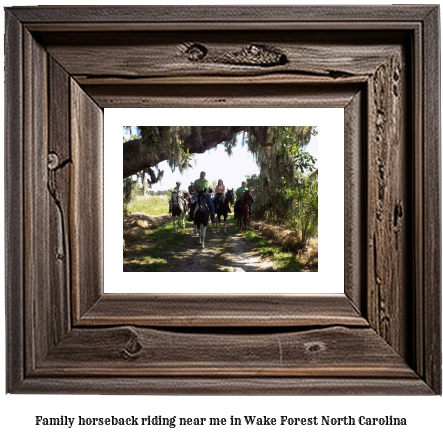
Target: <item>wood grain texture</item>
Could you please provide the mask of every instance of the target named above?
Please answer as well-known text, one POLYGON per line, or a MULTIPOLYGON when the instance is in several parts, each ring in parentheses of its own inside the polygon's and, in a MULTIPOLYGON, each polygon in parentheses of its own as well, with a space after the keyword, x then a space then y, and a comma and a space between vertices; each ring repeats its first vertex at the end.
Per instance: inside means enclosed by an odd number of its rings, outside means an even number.
POLYGON ((344 294, 310 295, 266 295, 262 294, 232 295, 154 294, 105 294, 82 316, 77 325, 82 326, 128 324, 149 326, 182 327, 298 327, 342 325, 349 327, 368 327, 367 322, 355 309, 344 294))
POLYGON ((367 176, 366 170, 367 148, 366 133, 367 107, 366 94, 362 86, 362 90, 355 94, 345 108, 345 153, 344 188, 345 210, 344 214, 346 231, 344 237, 345 255, 345 292, 363 317, 367 318, 367 296, 360 291, 366 288, 366 247, 365 243, 366 223, 367 219, 364 213, 365 209, 367 176))
POLYGON ((292 396, 296 395, 311 396, 340 395, 427 395, 434 395, 433 391, 420 379, 384 378, 364 377, 352 378, 274 377, 230 377, 220 378, 212 377, 208 378, 198 377, 127 377, 97 377, 91 376, 83 379, 70 377, 51 377, 27 379, 16 391, 16 393, 37 394, 45 393, 58 394, 62 393, 79 394, 132 394, 173 395, 181 394, 192 395, 281 395, 292 396))
POLYGON ((243 25, 248 22, 277 23, 289 22, 293 23, 310 21, 315 22, 358 22, 363 24, 368 21, 388 22, 417 21, 423 20, 435 7, 431 5, 420 6, 416 5, 405 7, 400 5, 394 6, 361 6, 355 5, 351 7, 341 6, 284 6, 262 6, 258 5, 253 7, 243 6, 199 6, 195 8, 184 8, 176 6, 116 7, 70 7, 60 8, 47 6, 43 7, 26 8, 14 7, 9 9, 20 20, 27 23, 99 23, 144 22, 151 23, 168 22, 172 23, 189 22, 195 23, 208 22, 214 23, 221 22, 225 24, 235 21, 243 25))
POLYGON ((103 162, 103 111, 79 87, 71 78, 70 90, 71 138, 71 154, 73 173, 70 200, 70 237, 72 262, 71 267, 71 273, 73 316, 74 320, 78 319, 80 315, 90 308, 103 293, 103 162))
POLYGON ((5 16, 5 83, 9 85, 4 88, 5 114, 5 161, 5 219, 5 283, 6 323, 9 328, 6 332, 6 346, 8 353, 6 357, 6 384, 9 389, 17 388, 22 384, 24 375, 24 357, 25 351, 23 347, 24 329, 22 308, 23 309, 25 287, 23 275, 24 240, 22 225, 24 204, 23 197, 23 108, 21 100, 23 93, 23 81, 22 24, 7 10, 5 16))
POLYGON ((49 86, 48 95, 48 114, 49 118, 48 135, 47 166, 47 185, 51 200, 49 224, 50 236, 50 254, 54 262, 50 264, 51 276, 51 296, 53 312, 51 320, 54 326, 55 343, 62 339, 69 330, 71 325, 70 265, 71 267, 69 237, 69 213, 72 164, 69 132, 70 130, 69 75, 53 59, 48 58, 48 67, 49 86))
POLYGON ((407 114, 401 109, 405 107, 405 89, 404 84, 406 80, 404 55, 400 52, 391 56, 378 68, 369 82, 368 95, 370 110, 368 117, 368 237, 368 317, 371 324, 386 340, 405 356, 408 346, 406 339, 409 316, 408 290, 411 283, 408 254, 408 231, 407 212, 410 208, 408 192, 409 181, 407 177, 408 147, 406 129, 407 114))
POLYGON ((274 33, 271 39, 262 33, 244 32, 239 34, 230 32, 211 32, 199 33, 182 32, 169 34, 159 33, 128 34, 125 45, 114 35, 93 34, 84 41, 76 41, 75 45, 64 45, 63 40, 71 34, 61 34, 51 35, 55 39, 44 43, 48 51, 57 61, 75 75, 134 78, 147 77, 169 77, 193 75, 207 76, 221 74, 232 76, 256 76, 261 74, 290 73, 307 74, 312 76, 337 78, 372 73, 392 51, 392 44, 383 44, 377 39, 373 44, 369 41, 360 44, 356 43, 351 55, 345 47, 345 38, 333 45, 330 40, 330 35, 325 35, 324 40, 306 41, 307 37, 300 33, 288 32, 274 33), (283 55, 286 61, 283 65, 266 65, 262 61, 273 60, 272 51, 277 51, 283 55), (203 59, 193 58, 192 47, 197 44, 205 49, 203 59), (294 46, 293 40, 304 40, 294 46), (260 52, 262 46, 269 48, 260 52), (240 56, 243 52, 250 56, 240 56))
POLYGON ((359 84, 344 84, 340 86, 324 84, 299 85, 291 84, 271 84, 261 85, 232 83, 223 85, 209 85, 205 87, 201 85, 165 85, 160 87, 156 85, 87 85, 83 87, 99 105, 110 108, 115 107, 190 107, 256 107, 265 108, 270 106, 283 108, 306 107, 343 107, 347 105, 359 88, 359 84))
POLYGON ((415 238, 412 244, 414 275, 414 302, 413 323, 414 350, 412 357, 412 363, 418 374, 424 376, 424 365, 425 357, 423 321, 424 314, 425 284, 423 280, 424 270, 423 262, 424 256, 423 252, 425 235, 423 225, 424 216, 423 211, 424 208, 423 203, 423 178, 424 173, 423 164, 423 147, 424 135, 423 128, 424 110, 423 51, 424 45, 422 32, 415 32, 413 42, 413 56, 415 60, 412 71, 417 80, 412 82, 412 110, 415 115, 412 125, 412 133, 415 147, 413 149, 413 176, 414 180, 413 213, 413 231, 415 238))
POLYGON ((368 377, 390 377, 414 379, 418 378, 397 353, 370 328, 356 330, 342 327, 331 327, 287 332, 265 333, 250 333, 246 331, 220 332, 215 335, 210 331, 181 331, 159 330, 128 326, 100 329, 75 329, 49 353, 32 375, 55 375, 161 376, 251 376, 354 377, 358 375, 368 377))
MULTIPOLYGON (((47 187, 47 122, 48 118, 47 57, 45 50, 32 37, 29 32, 24 32, 24 115, 24 119, 31 122, 24 125, 24 148, 27 152, 24 156, 24 233, 26 238, 24 263, 25 267, 24 276, 26 289, 32 293, 26 295, 24 303, 26 351, 26 364, 28 371, 34 369, 38 361, 43 359, 54 344, 52 327, 49 323, 53 314, 51 298, 51 281, 49 268, 51 261, 49 222, 51 200, 47 187)), ((57 294, 60 292, 53 289, 53 293, 57 294)))
POLYGON ((195 8, 131 7, 7 8, 6 18, 6 175, 21 181, 7 184, 7 390, 11 392, 255 394, 441 394, 440 256, 440 150, 438 6, 230 8, 204 6, 195 8), (346 290, 348 297, 210 296, 103 295, 102 227, 103 179, 103 107, 158 107, 267 107, 344 107, 346 120, 346 290))
POLYGON ((434 8, 432 12, 426 17, 424 39, 428 42, 425 46, 423 69, 424 86, 425 90, 423 97, 425 103, 424 110, 423 138, 424 142, 423 157, 424 162, 423 173, 423 228, 424 232, 423 245, 423 272, 424 290, 423 311, 421 321, 423 333, 423 349, 420 353, 423 357, 424 365, 423 374, 431 387, 436 388, 441 392, 442 385, 441 374, 442 365, 441 348, 442 335, 441 326, 441 278, 439 274, 442 268, 441 263, 441 192, 437 189, 441 187, 441 119, 440 100, 434 96, 441 96, 440 73, 440 62, 434 54, 440 51, 440 39, 430 36, 436 34, 440 27, 440 17, 438 9, 434 8))

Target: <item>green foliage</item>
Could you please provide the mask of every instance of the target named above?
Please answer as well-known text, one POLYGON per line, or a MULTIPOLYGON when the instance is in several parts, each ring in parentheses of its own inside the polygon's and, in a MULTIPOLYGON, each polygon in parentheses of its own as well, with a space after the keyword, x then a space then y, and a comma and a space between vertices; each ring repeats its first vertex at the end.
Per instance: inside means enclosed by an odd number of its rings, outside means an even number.
POLYGON ((318 178, 308 178, 298 174, 295 182, 291 184, 282 177, 277 187, 272 188, 268 185, 262 186, 260 179, 257 175, 253 175, 247 178, 247 185, 254 193, 256 201, 254 205, 254 216, 268 223, 279 225, 286 225, 300 232, 303 244, 310 238, 315 236, 318 232, 318 178))
MULTIPOLYGON (((170 157, 168 163, 173 171, 177 166, 181 171, 192 166, 191 162, 194 154, 190 154, 184 142, 183 138, 192 138, 197 145, 210 135, 216 138, 225 135, 223 143, 226 153, 231 154, 233 148, 237 146, 237 135, 233 134, 231 139, 226 140, 232 129, 243 133, 242 145, 247 145, 249 151, 253 153, 260 168, 260 174, 248 177, 247 186, 253 192, 255 200, 254 211, 255 216, 270 223, 288 225, 301 232, 303 241, 316 234, 318 227, 318 180, 310 180, 306 175, 314 170, 316 161, 305 149, 312 137, 318 134, 317 126, 267 126, 233 127, 187 127, 179 126, 171 127, 140 126, 136 127, 126 127, 128 132, 141 138, 144 145, 151 150, 153 155, 160 149, 170 157)), ((213 180, 211 184, 214 189, 217 182, 213 180)))
POLYGON ((303 243, 311 237, 315 236, 318 232, 318 179, 308 179, 298 187, 296 194, 296 201, 293 206, 294 214, 292 220, 290 223, 293 227, 301 232, 301 239, 303 243))
MULTIPOLYGON (((189 153, 189 148, 186 149, 183 138, 189 135, 192 129, 196 129, 196 127, 164 126, 163 127, 153 126, 139 126, 135 127, 124 127, 128 129, 136 129, 138 138, 142 138, 142 143, 151 150, 154 156, 160 149, 168 151, 168 163, 173 171, 177 168, 181 171, 192 167, 192 161, 195 154, 189 153)), ((200 135, 200 126, 195 132, 197 137, 200 135)))
POLYGON ((182 141, 180 146, 181 152, 181 158, 180 156, 181 161, 180 168, 181 170, 193 168, 192 164, 195 154, 191 153, 189 153, 189 148, 184 149, 184 141, 182 141))
POLYGON ((199 144, 204 151, 203 137, 208 144, 223 144, 226 152, 231 156, 233 148, 237 146, 237 133, 244 131, 242 145, 247 144, 249 151, 255 155, 260 166, 261 174, 271 179, 280 171, 279 166, 292 178, 296 170, 303 172, 308 169, 312 170, 313 160, 309 154, 303 153, 303 149, 309 142, 312 136, 317 134, 317 128, 312 126, 294 126, 290 127, 280 126, 219 127, 201 126, 140 126, 132 127, 126 126, 124 130, 134 136, 134 130, 137 137, 142 139, 142 143, 148 148, 154 162, 160 150, 169 157, 167 162, 173 171, 176 167, 181 171, 192 167, 192 161, 194 154, 190 153, 184 139, 188 139, 194 146, 199 144))
POLYGON ((313 133, 316 133, 315 127, 307 126, 295 126, 293 127, 273 127, 273 138, 270 146, 261 150, 261 160, 259 154, 259 159, 261 174, 261 178, 266 177, 270 185, 273 186, 281 184, 283 179, 289 185, 297 182, 296 177, 298 173, 303 173, 306 171, 313 172, 316 159, 303 150, 309 142, 313 133))
POLYGON ((260 168, 260 175, 252 175, 247 178, 247 186, 252 190, 256 202, 254 206, 254 214, 260 219, 272 224, 287 225, 301 232, 303 241, 314 235, 317 231, 318 225, 318 180, 308 182, 306 172, 313 172, 316 159, 304 150, 313 135, 317 135, 317 127, 307 126, 296 126, 294 127, 262 127, 260 132, 255 139, 249 138, 249 148, 255 151, 260 168), (264 148, 255 143, 260 134, 262 143, 266 137, 270 145, 264 148))

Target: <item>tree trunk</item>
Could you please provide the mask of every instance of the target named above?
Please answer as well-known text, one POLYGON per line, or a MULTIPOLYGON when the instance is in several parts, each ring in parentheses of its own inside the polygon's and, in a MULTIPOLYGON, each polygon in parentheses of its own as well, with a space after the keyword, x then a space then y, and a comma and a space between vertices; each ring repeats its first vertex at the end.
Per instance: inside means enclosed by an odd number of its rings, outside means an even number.
POLYGON ((146 196, 146 172, 144 168, 142 171, 142 184, 143 196, 146 196))

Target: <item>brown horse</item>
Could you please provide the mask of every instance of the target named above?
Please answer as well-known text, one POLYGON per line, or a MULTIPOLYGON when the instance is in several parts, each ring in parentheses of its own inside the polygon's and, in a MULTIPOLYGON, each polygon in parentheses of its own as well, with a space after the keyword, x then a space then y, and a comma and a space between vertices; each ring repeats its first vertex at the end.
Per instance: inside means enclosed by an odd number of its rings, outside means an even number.
POLYGON ((191 202, 191 197, 189 193, 188 192, 184 192, 183 194, 183 198, 187 201, 187 208, 188 210, 191 202))
POLYGON ((237 217, 237 226, 239 226, 241 233, 242 229, 242 222, 244 225, 244 231, 248 230, 247 229, 247 223, 249 220, 249 209, 248 200, 250 203, 254 203, 253 197, 250 191, 246 189, 243 193, 238 206, 237 217))

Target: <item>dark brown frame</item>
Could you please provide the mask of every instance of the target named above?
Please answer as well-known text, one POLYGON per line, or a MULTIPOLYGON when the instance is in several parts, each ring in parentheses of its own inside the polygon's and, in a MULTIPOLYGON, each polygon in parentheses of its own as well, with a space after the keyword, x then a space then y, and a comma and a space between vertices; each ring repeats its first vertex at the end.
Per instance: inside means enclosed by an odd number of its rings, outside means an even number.
POLYGON ((6 193, 7 392, 18 393, 369 394, 441 394, 440 209, 440 133, 439 6, 201 7, 46 7, 6 9, 6 134, 5 139, 6 193), (102 258, 97 249, 103 248, 102 211, 103 107, 188 107, 272 106, 345 108, 345 295, 173 295, 104 295, 102 258))

